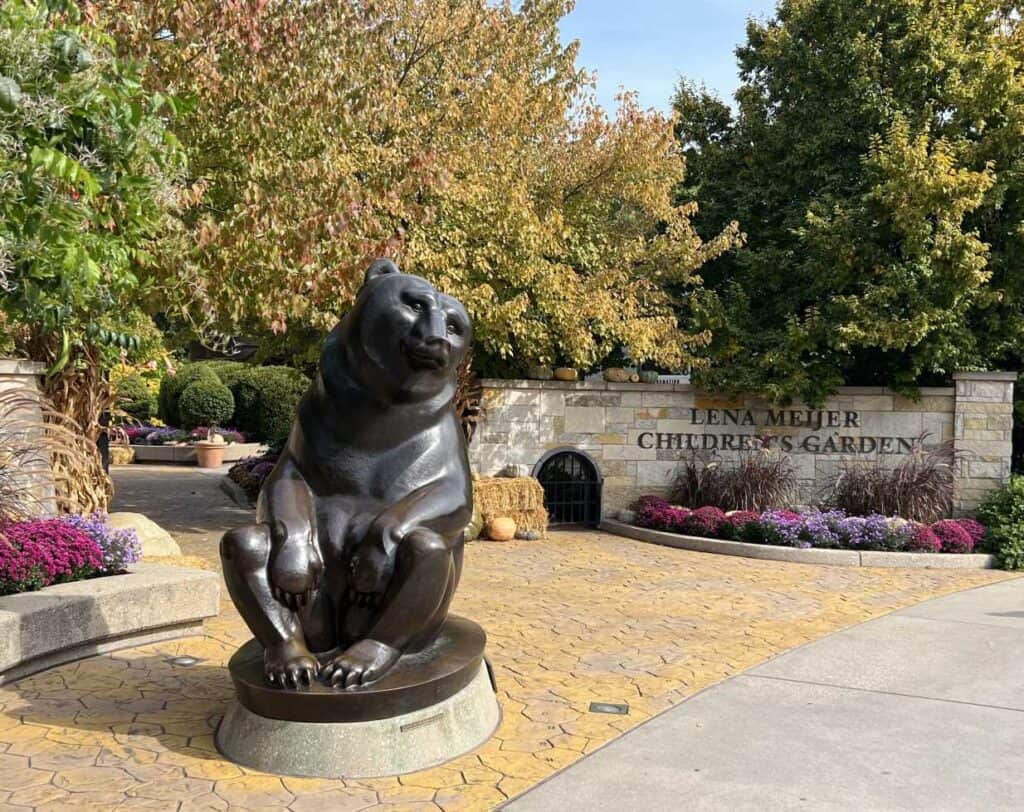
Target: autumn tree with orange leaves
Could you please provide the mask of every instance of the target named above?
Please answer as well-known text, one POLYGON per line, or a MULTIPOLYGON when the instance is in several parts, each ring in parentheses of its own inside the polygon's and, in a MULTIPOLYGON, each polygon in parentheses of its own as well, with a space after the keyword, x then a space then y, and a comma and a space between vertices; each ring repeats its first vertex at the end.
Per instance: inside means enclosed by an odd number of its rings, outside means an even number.
POLYGON ((353 298, 370 258, 386 254, 465 302, 476 322, 478 353, 511 371, 539 362, 592 366, 617 349, 670 367, 687 365, 709 336, 679 327, 671 297, 699 284, 699 266, 738 244, 736 225, 703 242, 690 225, 694 204, 676 205, 672 196, 684 172, 668 117, 641 109, 629 94, 611 119, 594 103, 589 75, 575 66, 577 47, 560 44, 557 23, 572 7, 570 0, 530 0, 518 5, 471 0, 105 0, 94 4, 125 50, 143 61, 147 86, 192 101, 173 126, 189 152, 192 182, 205 188, 204 204, 189 214, 195 249, 179 261, 192 295, 179 303, 190 319, 223 329, 304 337, 328 329, 353 298))

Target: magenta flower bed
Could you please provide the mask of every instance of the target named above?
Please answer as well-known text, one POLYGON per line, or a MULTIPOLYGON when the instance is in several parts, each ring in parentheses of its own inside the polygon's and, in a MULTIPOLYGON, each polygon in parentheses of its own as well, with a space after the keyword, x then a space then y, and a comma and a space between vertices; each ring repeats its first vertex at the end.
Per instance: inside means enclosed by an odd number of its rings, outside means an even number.
POLYGON ((123 572, 128 565, 140 559, 140 543, 134 530, 115 530, 107 526, 105 514, 95 514, 89 517, 71 516, 10 523, 0 528, 0 596, 36 590, 52 584, 123 572))
POLYGON ((926 525, 895 517, 887 517, 876 514, 865 516, 849 516, 838 510, 810 510, 802 512, 783 510, 725 512, 715 507, 686 508, 672 505, 660 497, 644 496, 635 503, 635 523, 641 527, 709 538, 804 548, 813 548, 942 553, 971 553, 985 537, 985 527, 974 519, 949 519, 926 525))
POLYGON ((244 433, 234 428, 218 427, 197 427, 190 432, 171 426, 158 427, 146 424, 123 427, 123 430, 129 443, 133 445, 152 445, 157 446, 171 443, 194 442, 207 439, 210 432, 219 435, 228 443, 245 443, 248 439, 244 433))

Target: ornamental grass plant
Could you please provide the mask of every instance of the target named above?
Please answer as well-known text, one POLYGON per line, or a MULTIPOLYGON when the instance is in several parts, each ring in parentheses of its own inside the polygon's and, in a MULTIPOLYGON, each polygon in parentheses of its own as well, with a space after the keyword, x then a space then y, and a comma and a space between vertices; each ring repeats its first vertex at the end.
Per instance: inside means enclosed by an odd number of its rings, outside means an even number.
POLYGON ((724 511, 745 510, 762 510, 785 507, 792 503, 796 485, 796 475, 788 457, 765 450, 742 452, 735 460, 724 461, 714 457, 705 457, 695 454, 678 466, 670 493, 671 502, 691 507, 712 506, 724 511))
POLYGON ((87 448, 89 441, 85 438, 77 424, 57 412, 49 401, 34 389, 19 387, 0 392, 0 525, 27 519, 40 514, 47 508, 47 483, 53 482, 57 506, 67 510, 91 509, 101 501, 101 485, 94 489, 77 481, 88 477, 91 466, 91 451, 87 448))
POLYGON ((850 515, 867 515, 876 513, 887 516, 897 516, 929 524, 951 516, 955 500, 956 470, 958 459, 951 441, 929 447, 925 445, 929 434, 922 434, 911 452, 894 465, 887 464, 882 457, 869 462, 848 462, 842 465, 826 487, 824 501, 827 506, 841 510, 850 515))

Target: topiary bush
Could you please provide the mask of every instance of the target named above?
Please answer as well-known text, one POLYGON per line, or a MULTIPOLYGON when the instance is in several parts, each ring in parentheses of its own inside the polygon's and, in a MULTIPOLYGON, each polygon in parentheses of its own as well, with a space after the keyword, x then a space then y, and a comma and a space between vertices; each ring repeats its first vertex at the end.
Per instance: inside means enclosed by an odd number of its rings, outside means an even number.
POLYGON ((117 406, 133 418, 141 422, 149 421, 157 412, 158 405, 156 395, 152 392, 146 380, 140 374, 131 374, 122 378, 115 383, 115 389, 117 397, 117 406))
POLYGON ((1009 570, 1024 568, 1024 476, 1014 475, 1008 484, 988 496, 978 509, 978 518, 987 528, 985 543, 986 548, 996 555, 1002 567, 1009 570))
POLYGON ((249 368, 238 380, 233 389, 235 400, 235 415, 233 421, 236 427, 257 440, 273 444, 282 442, 289 433, 299 401, 309 385, 309 380, 301 373, 289 367, 269 366, 249 368))
POLYGON ((159 418, 169 425, 179 426, 182 421, 179 409, 179 400, 183 392, 190 384, 200 381, 204 381, 217 384, 221 383, 216 373, 207 367, 197 364, 189 364, 181 367, 176 374, 167 376, 162 379, 158 396, 159 418))
POLYGON ((182 427, 188 430, 200 426, 215 426, 228 422, 235 410, 235 402, 231 390, 214 377, 214 381, 197 380, 187 386, 180 396, 178 406, 182 427))

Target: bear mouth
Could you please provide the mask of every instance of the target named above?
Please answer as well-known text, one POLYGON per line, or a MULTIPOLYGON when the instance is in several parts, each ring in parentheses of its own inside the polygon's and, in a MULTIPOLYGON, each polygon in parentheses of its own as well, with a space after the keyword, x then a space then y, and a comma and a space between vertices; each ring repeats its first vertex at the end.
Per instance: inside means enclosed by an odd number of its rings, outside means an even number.
POLYGON ((443 349, 433 349, 425 345, 414 345, 406 344, 405 353, 411 366, 415 369, 436 371, 445 368, 448 362, 448 352, 443 349))

